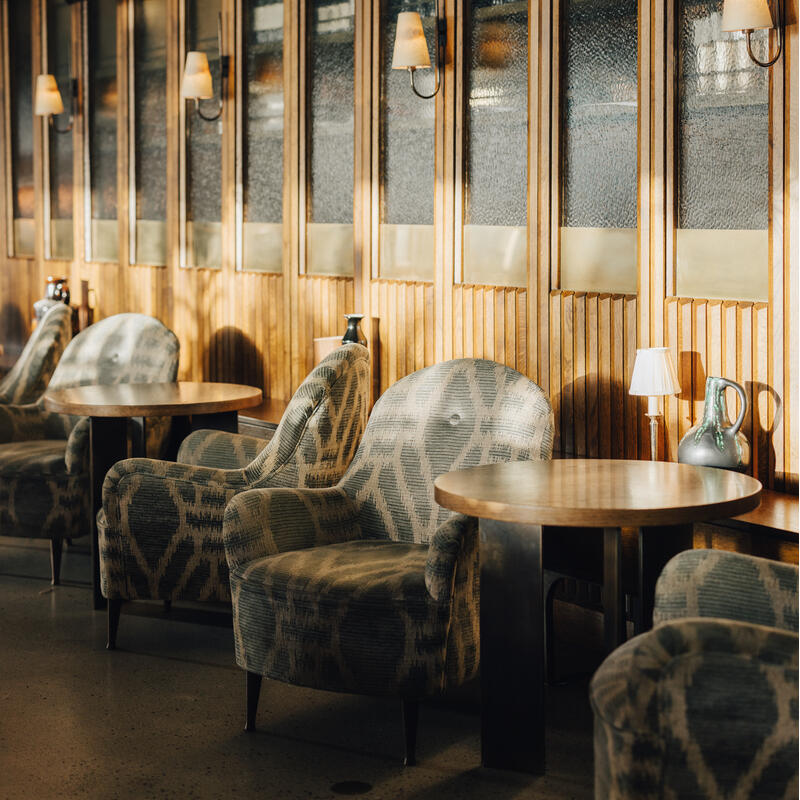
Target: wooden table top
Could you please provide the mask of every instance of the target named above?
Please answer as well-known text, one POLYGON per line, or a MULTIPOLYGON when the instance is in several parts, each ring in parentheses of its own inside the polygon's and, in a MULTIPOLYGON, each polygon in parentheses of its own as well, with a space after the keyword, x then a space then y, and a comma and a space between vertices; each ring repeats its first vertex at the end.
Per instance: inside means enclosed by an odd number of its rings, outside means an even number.
POLYGON ((733 521, 796 535, 800 533, 800 504, 797 494, 783 493, 772 490, 764 489, 761 495, 761 503, 755 510, 736 516, 733 521))
POLYGON ((289 404, 289 400, 268 397, 256 406, 249 408, 246 413, 247 418, 259 420, 275 425, 279 424, 289 404))
POLYGON ((262 392, 258 388, 244 385, 206 382, 178 382, 170 383, 115 384, 111 385, 89 385, 47 392, 43 398, 46 409, 53 412, 84 416, 111 417, 166 416, 217 413, 235 411, 257 405, 262 401, 262 392))
POLYGON ((667 462, 596 459, 565 459, 561 460, 500 463, 440 475, 435 482, 435 499, 442 506, 467 515, 511 522, 559 526, 604 527, 687 524, 743 514, 757 508, 762 485, 754 478, 727 470, 667 462))

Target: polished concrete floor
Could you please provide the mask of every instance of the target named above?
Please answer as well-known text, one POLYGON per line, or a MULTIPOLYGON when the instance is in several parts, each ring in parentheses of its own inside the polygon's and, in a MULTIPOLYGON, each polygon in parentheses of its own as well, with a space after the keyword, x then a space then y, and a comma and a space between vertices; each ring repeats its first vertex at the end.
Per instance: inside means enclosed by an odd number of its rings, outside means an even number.
POLYGON ((366 798, 421 800, 455 798, 588 798, 592 796, 591 718, 584 681, 548 690, 548 764, 545 776, 534 777, 480 768, 479 717, 467 709, 440 704, 421 708, 417 767, 403 768, 399 702, 328 693, 264 681, 256 734, 243 733, 244 678, 234 663, 231 628, 196 624, 165 617, 157 607, 152 617, 122 613, 117 652, 105 651, 105 614, 89 610, 88 556, 82 547, 65 552, 62 574, 63 586, 50 590, 48 552, 43 543, 0 538, 0 798, 334 798, 356 793, 366 798))

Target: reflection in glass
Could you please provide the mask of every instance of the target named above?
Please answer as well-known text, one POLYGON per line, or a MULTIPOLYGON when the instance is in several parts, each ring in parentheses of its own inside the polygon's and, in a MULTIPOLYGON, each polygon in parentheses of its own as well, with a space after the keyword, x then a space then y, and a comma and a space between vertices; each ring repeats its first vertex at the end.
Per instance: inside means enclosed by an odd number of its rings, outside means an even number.
MULTIPOLYGON (((435 99, 422 100, 411 91, 407 70, 391 70, 397 15, 400 11, 418 11, 422 18, 432 64, 436 64, 435 44, 435 3, 431 0, 385 0, 381 14, 381 75, 382 79, 381 158, 382 193, 380 239, 380 277, 410 280, 433 280, 434 261, 433 218, 435 168, 435 99)), ((417 79, 417 86, 421 94, 431 94, 436 81, 433 69, 421 71, 417 79)))
POLYGON ((561 288, 600 291, 637 292, 636 237, 637 211, 637 0, 563 0, 562 30, 561 101, 562 123, 561 146, 561 288))
POLYGON ((118 262, 117 185, 117 118, 116 41, 116 0, 93 0, 89 17, 89 58, 90 62, 89 95, 90 118, 89 124, 91 206, 91 249, 88 260, 118 262))
MULTIPOLYGON (((768 295, 769 111, 769 70, 758 67, 748 57, 743 35, 721 32, 722 0, 684 0, 679 11, 678 106, 678 132, 679 136, 677 190, 676 285, 678 295, 702 297, 766 300, 768 295)), ((754 54, 761 59, 767 58, 768 31, 754 31, 752 38, 754 54)))
POLYGON ((13 229, 12 254, 18 256, 32 256, 34 252, 34 209, 32 92, 31 11, 29 3, 9 3, 8 7, 9 45, 9 64, 13 65, 10 75, 10 143, 11 155, 10 168, 12 185, 13 229))
MULTIPOLYGON (((50 126, 49 133, 49 224, 50 245, 48 257, 60 259, 73 259, 73 133, 58 134, 50 126)), ((66 110, 71 96, 71 62, 70 58, 71 30, 71 10, 64 0, 48 0, 47 5, 47 70, 55 76, 66 110)))
POLYGON ((354 57, 354 0, 317 0, 310 5, 310 32, 308 44, 308 79, 310 87, 308 117, 308 174, 307 273, 353 275, 353 269, 354 57))
POLYGON ((134 0, 133 52, 134 88, 133 106, 135 115, 135 129, 133 138, 135 198, 132 203, 135 215, 135 236, 131 236, 131 263, 162 265, 166 264, 166 184, 167 162, 166 109, 166 0, 134 0))
MULTIPOLYGON (((220 268, 221 264, 221 123, 202 120, 194 111, 193 102, 186 105, 186 243, 185 266, 220 268)), ((186 0, 186 51, 204 51, 207 55, 216 98, 220 91, 220 68, 218 34, 218 16, 221 7, 220 0, 186 0)))
POLYGON ((276 272, 282 271, 283 163, 283 3, 279 0, 249 0, 246 4, 245 29, 246 54, 245 59, 245 118, 243 172, 243 267, 250 270, 276 272))
POLYGON ((527 279, 526 259, 527 223, 527 92, 528 88, 527 7, 525 0, 473 0, 469 41, 468 109, 467 116, 466 175, 463 282, 525 286, 527 279))

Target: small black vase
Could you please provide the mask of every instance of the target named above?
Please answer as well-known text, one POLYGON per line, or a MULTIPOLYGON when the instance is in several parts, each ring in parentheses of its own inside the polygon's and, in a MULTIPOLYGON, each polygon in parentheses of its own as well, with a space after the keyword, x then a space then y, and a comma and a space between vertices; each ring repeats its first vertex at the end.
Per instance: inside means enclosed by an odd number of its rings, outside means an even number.
POLYGON ((342 345, 351 342, 358 343, 364 346, 367 346, 367 341, 359 325, 364 316, 363 314, 346 314, 344 315, 348 322, 348 326, 342 338, 342 345))

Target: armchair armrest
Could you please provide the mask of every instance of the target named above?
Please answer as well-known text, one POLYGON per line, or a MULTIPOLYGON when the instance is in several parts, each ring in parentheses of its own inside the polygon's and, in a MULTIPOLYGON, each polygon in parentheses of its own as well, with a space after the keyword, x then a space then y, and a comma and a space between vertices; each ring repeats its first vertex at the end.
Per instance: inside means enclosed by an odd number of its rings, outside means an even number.
POLYGON ((470 538, 477 535, 477 519, 459 514, 453 514, 438 527, 429 545, 425 571, 425 582, 429 593, 436 601, 443 601, 452 596, 457 564, 460 556, 475 543, 470 538))
POLYGON ((253 561, 282 552, 357 539, 361 533, 358 521, 358 508, 351 498, 339 487, 322 489, 255 489, 240 493, 231 501, 225 511, 223 527, 223 538, 228 565, 231 572, 253 561))
POLYGON ((67 439, 75 422, 76 418, 45 411, 39 402, 33 404, 23 405, 6 405, 0 406, 0 443, 19 441, 49 439, 67 439))
POLYGON ((269 440, 221 431, 209 430, 200 430, 192 433, 183 441, 178 452, 177 462, 220 469, 238 469, 246 467, 264 450, 269 440))
POLYGON ((748 622, 798 632, 798 567, 788 564, 720 550, 693 550, 680 553, 668 562, 657 582, 655 599, 654 624, 687 617, 711 617, 748 622))
POLYGON ((796 795, 797 767, 798 635, 763 626, 735 621, 690 618, 666 623, 629 641, 609 656, 592 679, 590 693, 595 719, 595 788, 596 796, 643 800, 673 796, 709 797, 728 796, 736 786, 743 797, 790 797, 792 779, 796 795))

